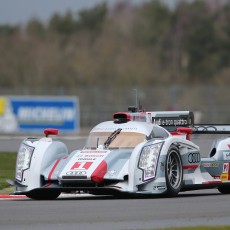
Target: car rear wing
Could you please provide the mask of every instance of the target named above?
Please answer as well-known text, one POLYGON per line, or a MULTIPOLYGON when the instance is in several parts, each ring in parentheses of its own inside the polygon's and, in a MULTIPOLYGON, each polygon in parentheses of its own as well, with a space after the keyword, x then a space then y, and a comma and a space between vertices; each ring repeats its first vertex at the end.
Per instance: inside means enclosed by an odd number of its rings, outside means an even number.
POLYGON ((193 112, 189 111, 158 111, 156 112, 146 112, 147 120, 148 121, 152 123, 163 127, 169 131, 169 132, 173 132, 177 130, 178 127, 188 127, 192 128, 194 125, 194 116, 193 112))
POLYGON ((163 127, 170 132, 178 132, 178 128, 189 128, 191 133, 189 134, 230 134, 230 124, 194 124, 194 116, 193 112, 189 111, 153 111, 155 112, 149 111, 148 112, 142 111, 137 111, 136 107, 130 108, 128 112, 118 112, 113 114, 113 118, 115 123, 122 123, 130 121, 147 122, 155 124, 163 127))
POLYGON ((187 111, 164 111, 152 112, 138 111, 135 107, 130 109, 129 110, 128 112, 117 112, 113 114, 113 118, 115 123, 122 123, 130 121, 146 122, 155 124, 163 127, 171 132, 172 131, 176 131, 177 127, 193 127, 194 125, 194 117, 193 112, 187 111))
POLYGON ((193 112, 189 111, 159 111, 157 112, 145 112, 147 113, 147 117, 149 117, 147 120, 153 123, 163 127, 169 131, 170 132, 176 132, 179 127, 184 127, 191 128, 193 134, 230 134, 230 124, 194 124, 194 116, 193 112))
POLYGON ((197 124, 192 127, 193 132, 191 133, 196 134, 230 134, 230 124, 197 124))

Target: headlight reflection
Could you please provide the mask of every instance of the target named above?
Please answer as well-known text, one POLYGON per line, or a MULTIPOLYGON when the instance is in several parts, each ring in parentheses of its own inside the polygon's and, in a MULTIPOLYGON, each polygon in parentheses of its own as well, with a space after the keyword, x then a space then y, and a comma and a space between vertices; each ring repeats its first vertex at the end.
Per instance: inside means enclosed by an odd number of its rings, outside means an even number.
POLYGON ((160 154, 160 152, 163 142, 159 143, 147 146, 144 147, 141 152, 139 161, 138 166, 139 168, 143 170, 143 179, 146 180, 150 179, 155 177, 157 166, 158 159, 160 154))
POLYGON ((28 169, 29 169, 32 156, 34 149, 35 148, 27 145, 26 145, 23 143, 20 147, 19 151, 18 151, 16 167, 16 176, 15 176, 17 180, 21 182, 23 178, 23 172, 28 169))

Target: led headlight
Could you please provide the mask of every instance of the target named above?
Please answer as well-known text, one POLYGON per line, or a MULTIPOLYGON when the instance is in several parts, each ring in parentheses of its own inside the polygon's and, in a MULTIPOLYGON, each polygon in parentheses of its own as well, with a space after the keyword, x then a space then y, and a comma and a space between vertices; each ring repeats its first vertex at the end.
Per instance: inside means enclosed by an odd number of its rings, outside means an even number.
POLYGON ((32 156, 34 149, 33 147, 26 145, 23 143, 20 147, 19 151, 18 151, 16 167, 16 176, 15 176, 18 181, 22 181, 23 177, 23 172, 28 169, 29 169, 32 156))
POLYGON ((143 179, 146 180, 150 179, 155 177, 157 166, 158 160, 163 142, 159 143, 147 146, 144 147, 141 152, 139 161, 138 166, 139 168, 143 170, 143 179))

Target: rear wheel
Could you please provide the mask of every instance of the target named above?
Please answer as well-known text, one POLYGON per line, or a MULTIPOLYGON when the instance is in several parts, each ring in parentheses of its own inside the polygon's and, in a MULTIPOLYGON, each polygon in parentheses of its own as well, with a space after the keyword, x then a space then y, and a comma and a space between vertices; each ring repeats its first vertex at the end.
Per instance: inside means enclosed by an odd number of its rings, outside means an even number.
POLYGON ((35 200, 53 200, 57 198, 61 193, 62 192, 56 191, 41 191, 37 192, 33 192, 26 195, 28 197, 35 200))
POLYGON ((181 157, 178 149, 176 146, 172 145, 169 149, 166 159, 165 175, 166 179, 167 191, 167 195, 171 197, 174 196, 176 196, 180 191, 182 186, 183 180, 183 170, 181 157))
POLYGON ((230 186, 222 186, 218 187, 219 192, 223 194, 230 194, 230 186))

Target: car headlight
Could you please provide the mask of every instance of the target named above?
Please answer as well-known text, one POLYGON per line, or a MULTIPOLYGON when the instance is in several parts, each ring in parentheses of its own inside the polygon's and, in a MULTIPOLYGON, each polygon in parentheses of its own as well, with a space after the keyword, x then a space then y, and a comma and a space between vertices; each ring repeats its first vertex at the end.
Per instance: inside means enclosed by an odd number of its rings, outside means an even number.
POLYGON ((160 153, 161 148, 163 144, 163 142, 155 144, 146 146, 142 149, 139 160, 138 167, 143 170, 143 180, 147 180, 155 177, 157 166, 158 160, 160 153))
POLYGON ((15 176, 17 180, 21 182, 23 178, 23 174, 25 170, 29 169, 32 156, 34 149, 34 147, 29 146, 23 143, 20 147, 20 148, 18 152, 16 166, 16 176, 15 176))

